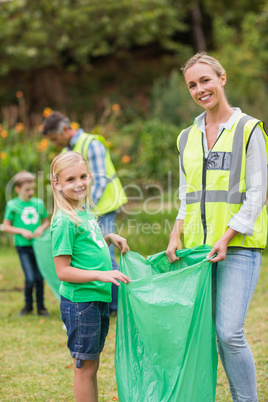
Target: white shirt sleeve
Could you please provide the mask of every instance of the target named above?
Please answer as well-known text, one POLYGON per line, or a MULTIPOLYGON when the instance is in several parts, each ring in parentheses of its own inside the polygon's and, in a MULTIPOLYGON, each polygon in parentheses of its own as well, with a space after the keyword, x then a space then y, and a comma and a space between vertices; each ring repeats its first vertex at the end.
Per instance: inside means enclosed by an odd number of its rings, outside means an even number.
POLYGON ((266 202, 267 188, 267 166, 266 145, 263 133, 260 127, 257 126, 251 136, 246 157, 246 197, 238 213, 233 215, 229 222, 228 227, 242 234, 252 236, 254 231, 254 224, 266 202))

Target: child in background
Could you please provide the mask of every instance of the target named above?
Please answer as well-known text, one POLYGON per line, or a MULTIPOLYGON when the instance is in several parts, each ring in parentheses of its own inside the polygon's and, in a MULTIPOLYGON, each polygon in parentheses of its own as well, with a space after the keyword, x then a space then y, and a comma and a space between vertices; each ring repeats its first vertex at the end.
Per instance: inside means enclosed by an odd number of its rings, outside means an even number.
POLYGON ((87 163, 83 156, 76 152, 71 151, 58 155, 51 164, 51 177, 54 200, 54 210, 51 230, 53 254, 57 275, 62 282, 59 291, 61 295, 61 302, 60 306, 62 319, 67 329, 68 340, 67 344, 74 361, 74 392, 76 401, 83 401, 98 402, 97 372, 99 365, 100 354, 103 348, 109 327, 109 311, 108 304, 111 300, 111 284, 119 285, 118 280, 125 283, 130 282, 129 278, 117 270, 112 270, 112 266, 108 246, 113 243, 124 255, 129 249, 126 240, 115 234, 109 234, 103 238, 95 217, 92 211, 92 204, 89 199, 91 177, 89 172, 87 163))
POLYGON ((42 236, 44 230, 49 226, 49 222, 46 209, 42 200, 38 198, 33 197, 35 189, 35 177, 32 173, 25 171, 21 171, 14 176, 13 180, 13 184, 18 197, 8 201, 5 211, 3 226, 4 231, 10 233, 14 234, 14 243, 20 258, 21 264, 25 277, 25 305, 19 315, 23 316, 29 314, 33 311, 33 289, 35 286, 36 292, 37 311, 39 316, 48 316, 49 314, 44 305, 44 284, 42 276, 38 268, 32 245, 33 238, 42 236))

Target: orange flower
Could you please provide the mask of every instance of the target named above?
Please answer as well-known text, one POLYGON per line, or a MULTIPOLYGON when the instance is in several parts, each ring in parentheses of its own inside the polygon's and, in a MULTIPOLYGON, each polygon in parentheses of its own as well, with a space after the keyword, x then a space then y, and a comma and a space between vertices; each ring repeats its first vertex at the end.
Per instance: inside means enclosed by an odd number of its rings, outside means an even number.
POLYGON ((5 152, 0 152, 0 159, 4 160, 5 158, 6 160, 6 156, 7 156, 5 152))
POLYGON ((23 96, 23 92, 19 90, 19 91, 16 92, 16 97, 18 98, 22 98, 23 96))
POLYGON ((111 148, 112 144, 110 141, 106 141, 106 144, 107 148, 111 148))
POLYGON ((112 110, 116 112, 120 110, 120 106, 118 104, 113 104, 112 109, 112 110))
POLYGON ((46 118, 52 114, 53 112, 53 110, 51 108, 47 107, 43 110, 43 116, 46 118))
POLYGON ((71 122, 71 124, 70 125, 73 130, 77 130, 81 127, 80 126, 77 122, 71 122))
POLYGON ((47 150, 47 149, 49 145, 49 140, 45 138, 43 139, 39 142, 39 143, 37 148, 38 152, 42 152, 46 150, 47 150))
POLYGON ((124 155, 122 158, 122 162, 126 164, 128 164, 131 160, 130 156, 128 155, 124 155))
POLYGON ((22 133, 20 132, 24 131, 24 124, 19 122, 18 124, 17 122, 15 129, 17 133, 22 133))
POLYGON ((8 132, 6 130, 2 130, 4 131, 1 131, 1 136, 2 138, 6 138, 8 136, 8 132))

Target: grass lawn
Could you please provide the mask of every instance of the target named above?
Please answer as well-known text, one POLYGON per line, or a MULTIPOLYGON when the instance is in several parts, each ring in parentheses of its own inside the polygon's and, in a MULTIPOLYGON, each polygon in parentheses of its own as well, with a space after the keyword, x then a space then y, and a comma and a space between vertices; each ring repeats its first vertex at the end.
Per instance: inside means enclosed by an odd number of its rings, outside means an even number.
MULTIPOLYGON (((24 278, 15 249, 12 247, 2 248, 0 254, 0 321, 1 343, 0 378, 0 401, 74 401, 73 392, 73 375, 72 360, 66 345, 67 338, 60 319, 59 303, 46 284, 45 293, 46 306, 50 313, 50 317, 39 317, 36 313, 25 317, 19 317, 18 314, 23 305, 23 286, 24 278)), ((252 348, 256 364, 259 397, 260 401, 268 401, 267 376, 267 293, 268 278, 267 274, 268 260, 268 254, 264 253, 260 279, 251 304, 245 327, 248 340, 252 348)), ((156 216, 135 216, 130 226, 126 224, 126 217, 118 218, 121 234, 128 237, 131 249, 145 255, 151 254, 164 250, 167 245, 169 227, 165 220, 165 215, 159 217, 153 233, 144 233, 149 230, 147 226, 143 227, 148 221, 152 224, 156 216), (135 227, 135 220, 140 222, 139 233, 135 227)), ((118 400, 114 370, 114 355, 116 320, 113 316, 105 348, 102 354, 99 375, 99 401, 109 401, 118 400)), ((219 363, 217 392, 216 401, 231 401, 227 380, 219 363)), ((170 222, 174 219, 175 213, 169 216, 170 222)))

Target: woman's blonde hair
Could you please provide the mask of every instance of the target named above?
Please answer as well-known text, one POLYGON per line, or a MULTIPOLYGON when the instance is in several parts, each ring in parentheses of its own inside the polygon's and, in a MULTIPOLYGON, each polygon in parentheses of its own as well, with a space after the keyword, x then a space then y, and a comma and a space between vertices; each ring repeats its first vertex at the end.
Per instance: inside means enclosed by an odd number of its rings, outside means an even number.
POLYGON ((222 77, 222 74, 226 74, 225 70, 218 60, 210 56, 205 52, 202 51, 197 53, 186 62, 181 68, 182 71, 185 76, 185 74, 186 70, 194 65, 194 64, 199 63, 203 63, 207 64, 214 70, 218 77, 222 77))
MULTIPOLYGON (((69 151, 56 156, 53 160, 51 164, 50 172, 51 186, 52 184, 54 203, 54 209, 52 217, 51 222, 52 223, 56 213, 59 209, 66 213, 74 222, 77 226, 79 224, 80 220, 76 211, 76 210, 65 197, 62 191, 58 191, 53 184, 53 181, 58 181, 61 174, 64 170, 70 167, 76 163, 83 163, 89 173, 87 161, 82 155, 77 152, 73 151, 69 151)), ((95 207, 89 195, 87 195, 84 201, 86 207, 90 207, 92 211, 95 207)))

